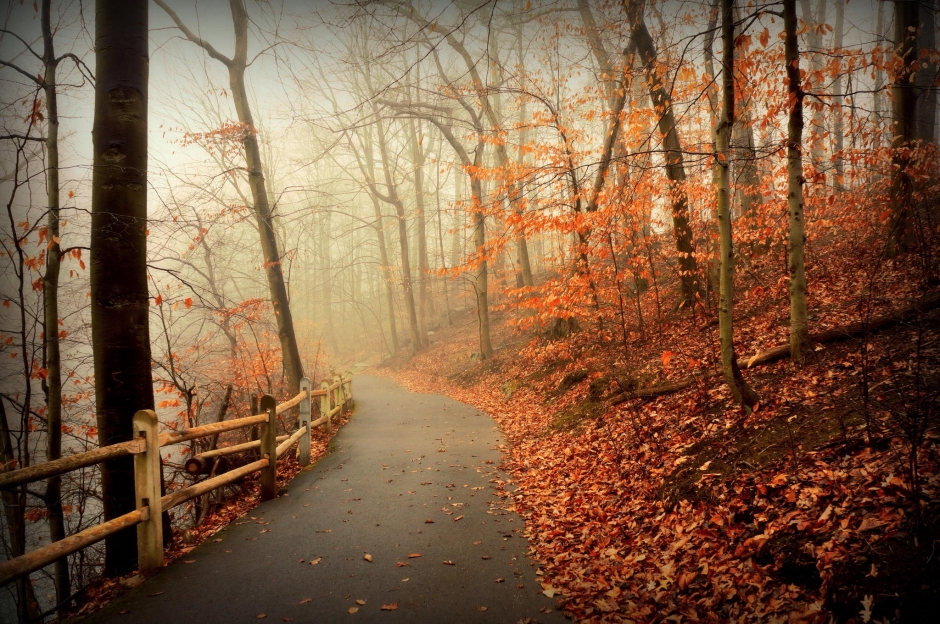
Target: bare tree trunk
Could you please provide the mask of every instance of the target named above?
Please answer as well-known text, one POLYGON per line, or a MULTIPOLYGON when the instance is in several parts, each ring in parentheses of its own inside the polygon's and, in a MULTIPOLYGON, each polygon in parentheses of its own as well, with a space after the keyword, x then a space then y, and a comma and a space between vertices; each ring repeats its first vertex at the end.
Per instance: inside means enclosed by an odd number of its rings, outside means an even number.
POLYGON ((269 203, 256 129, 251 112, 244 78, 248 60, 248 16, 243 0, 229 0, 235 33, 235 51, 232 59, 222 55, 214 47, 187 28, 174 11, 167 6, 164 0, 155 0, 156 4, 164 10, 188 39, 203 48, 211 57, 224 64, 228 70, 230 86, 238 120, 243 126, 243 142, 249 185, 252 195, 253 208, 259 232, 265 270, 281 348, 284 373, 291 393, 297 393, 303 370, 296 338, 274 225, 274 216, 269 203))
MULTIPOLYGON (((146 263, 147 193, 148 4, 118 0, 97 0, 95 36, 96 62, 95 106, 93 136, 94 154, 92 200, 90 287, 97 423, 101 447, 133 438, 132 417, 138 409, 154 409, 149 328, 149 300, 146 263)), ((107 521, 136 509, 132 456, 106 461, 102 467, 102 498, 107 521)), ((137 567, 136 529, 127 529, 106 538, 105 575, 112 576, 124 574, 137 567)))
MULTIPOLYGON (((917 104, 915 137, 929 143, 937 141, 937 120, 938 108, 937 87, 940 68, 934 57, 929 56, 922 60, 921 68, 914 79, 919 91, 917 104)), ((940 10, 940 0, 923 0, 919 6, 920 17, 918 45, 921 50, 928 50, 932 51, 936 49, 937 15, 940 10)))
MULTIPOLYGON (((822 50, 823 44, 822 35, 817 28, 825 23, 826 11, 826 0, 817 0, 817 10, 815 16, 812 11, 811 0, 800 0, 804 23, 806 27, 806 39, 809 52, 809 72, 815 74, 822 70, 822 50)), ((825 132, 824 112, 822 105, 813 105, 810 126, 810 136, 811 142, 808 150, 813 174, 811 181, 822 173, 824 152, 822 148, 823 143, 821 138, 825 132)), ((814 91, 820 89, 823 85, 813 85, 814 91)))
MULTIPOLYGON (((46 252, 46 268, 43 278, 44 336, 44 365, 46 376, 43 385, 46 397, 47 438, 46 461, 61 458, 62 397, 61 364, 59 335, 58 292, 61 255, 58 133, 59 129, 56 74, 57 66, 51 22, 51 0, 43 0, 41 10, 41 26, 43 42, 43 63, 44 67, 43 86, 47 106, 46 175, 48 246, 46 252)), ((48 478, 45 494, 45 502, 47 507, 50 543, 65 539, 65 525, 61 493, 61 475, 48 478)), ((54 563, 53 575, 60 618, 67 606, 70 590, 68 557, 63 557, 54 563)))
MULTIPOLYGON (((833 118, 833 154, 835 170, 835 175, 832 186, 834 190, 841 191, 844 187, 844 161, 842 157, 842 151, 844 147, 844 129, 843 116, 844 88, 843 84, 844 78, 840 71, 834 82, 833 91, 833 103, 831 111, 833 118)), ((836 9, 836 19, 834 33, 834 48, 837 54, 841 54, 843 44, 845 0, 834 0, 836 9)))
POLYGON ((387 194, 382 198, 392 204, 396 211, 401 259, 402 284, 412 343, 412 352, 415 353, 421 349, 426 341, 422 336, 418 322, 413 287, 408 242, 407 222, 403 203, 397 193, 397 187, 392 177, 391 169, 393 163, 388 153, 387 142, 382 125, 377 127, 380 156, 382 160, 387 194))
MULTIPOLYGON (((486 257, 485 215, 483 203, 483 194, 481 182, 476 176, 471 176, 471 185, 473 200, 474 241, 477 254, 479 254, 479 264, 475 284, 479 329, 480 354, 482 359, 489 359, 493 357, 493 352, 490 336, 490 324, 488 304, 488 265, 486 257)), ((479 145, 475 155, 474 168, 479 169, 482 165, 483 146, 479 145)))
MULTIPOLYGON (((734 178, 737 182, 737 189, 736 193, 741 208, 740 212, 741 216, 752 215, 763 202, 763 195, 760 187, 761 181, 755 144, 752 113, 752 99, 743 99, 740 105, 740 113, 735 113, 735 122, 732 129, 733 147, 735 159, 734 165, 735 169, 734 178)), ((746 82, 748 78, 741 75, 740 70, 736 69, 736 76, 739 81, 746 82)), ((735 22, 740 22, 739 9, 735 5, 734 10, 735 22)), ((743 34, 736 31, 736 36, 743 34)))
POLYGON ((416 208, 416 227, 418 266, 418 319, 419 335, 423 341, 420 347, 427 347, 427 323, 429 307, 428 274, 428 258, 426 232, 426 214, 424 180, 425 149, 421 144, 424 137, 420 133, 420 126, 412 117, 408 121, 409 139, 412 155, 416 208))
POLYGON ((321 216, 319 227, 319 251, 321 287, 321 315, 323 324, 322 329, 328 344, 332 350, 334 358, 339 355, 339 347, 333 317, 332 293, 333 283, 331 251, 331 239, 330 234, 332 214, 330 210, 324 210, 321 216))
POLYGON ((734 33, 733 0, 721 0, 722 64, 722 101, 721 118, 716 131, 717 207, 720 246, 719 319, 720 348, 723 374, 734 399, 749 413, 759 399, 743 377, 737 364, 734 344, 733 321, 733 247, 731 213, 731 193, 730 174, 732 154, 730 143, 734 118, 735 97, 734 90, 734 33))
POLYGON ((797 34, 796 0, 784 0, 785 61, 788 84, 789 109, 787 149, 788 199, 788 264, 790 291, 790 345, 791 359, 798 364, 802 363, 808 338, 807 318, 806 283, 804 260, 805 224, 803 190, 802 138, 803 124, 803 94, 800 73, 800 57, 797 34))
POLYGON ((690 222, 687 191, 683 188, 686 178, 682 149, 676 125, 671 99, 659 70, 656 66, 657 58, 655 45, 645 24, 643 16, 646 0, 624 0, 628 20, 631 30, 631 39, 646 69, 650 96, 654 107, 660 115, 658 123, 666 165, 666 175, 673 188, 672 218, 682 285, 683 306, 692 306, 700 289, 697 264, 694 254, 694 242, 690 222))
MULTIPOLYGON (((873 102, 875 126, 874 143, 874 148, 877 150, 881 145, 881 128, 884 110, 883 97, 882 91, 884 87, 884 71, 882 63, 877 63, 875 67, 874 86, 873 102)), ((876 46, 880 48, 884 48, 884 10, 885 0, 876 0, 878 6, 876 24, 876 46)))
POLYGON ((910 158, 907 152, 916 136, 917 88, 914 79, 920 65, 917 42, 919 25, 919 0, 896 0, 895 5, 895 51, 901 62, 891 88, 893 97, 892 108, 893 137, 892 176, 891 195, 893 199, 893 211, 885 251, 889 258, 908 251, 911 240, 911 212, 913 208, 913 181, 908 170, 910 158))
POLYGON ((385 294, 391 344, 391 355, 398 351, 399 345, 395 316, 392 268, 389 257, 383 216, 379 200, 380 195, 375 182, 375 169, 373 139, 370 125, 365 130, 364 135, 360 135, 363 148, 363 156, 361 160, 353 147, 354 154, 361 171, 365 177, 373 207, 374 215, 373 228, 376 234, 379 252, 380 267, 385 294))

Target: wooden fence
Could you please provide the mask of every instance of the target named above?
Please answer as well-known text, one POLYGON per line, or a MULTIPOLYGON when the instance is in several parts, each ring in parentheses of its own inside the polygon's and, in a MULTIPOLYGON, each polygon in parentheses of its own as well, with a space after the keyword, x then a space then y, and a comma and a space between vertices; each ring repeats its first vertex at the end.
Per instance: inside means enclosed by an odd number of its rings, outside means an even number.
POLYGON ((0 489, 10 488, 100 463, 117 457, 133 455, 137 509, 0 564, 0 586, 39 569, 128 527, 137 525, 138 560, 139 572, 146 575, 162 568, 164 561, 161 513, 166 510, 258 471, 260 475, 262 501, 273 499, 276 494, 276 460, 299 442, 298 459, 302 466, 310 464, 310 434, 313 427, 321 426, 327 431, 332 428, 332 418, 352 401, 352 375, 348 374, 322 381, 319 390, 312 390, 310 380, 303 378, 297 395, 280 404, 270 395, 263 396, 260 403, 261 413, 254 415, 173 432, 159 434, 157 415, 151 410, 139 410, 133 417, 134 439, 17 470, 0 473, 0 489), (161 447, 255 425, 260 425, 259 440, 201 453, 187 461, 186 470, 193 474, 202 473, 197 467, 214 458, 259 447, 261 459, 161 497, 161 447), (298 428, 288 436, 276 436, 277 415, 294 407, 299 407, 298 428), (311 422, 311 399, 320 397, 320 417, 311 422))

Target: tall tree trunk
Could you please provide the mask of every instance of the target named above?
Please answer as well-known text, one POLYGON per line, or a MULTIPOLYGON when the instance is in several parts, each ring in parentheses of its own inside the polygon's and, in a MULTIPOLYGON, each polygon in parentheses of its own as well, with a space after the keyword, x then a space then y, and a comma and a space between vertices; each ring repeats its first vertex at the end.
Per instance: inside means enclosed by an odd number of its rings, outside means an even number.
MULTIPOLYGON (((844 161, 842 155, 842 151, 844 147, 844 127, 843 118, 844 88, 843 83, 844 79, 841 70, 834 81, 831 113, 833 117, 833 155, 835 170, 835 175, 832 186, 836 190, 842 190, 844 186, 844 161)), ((846 0, 834 0, 836 9, 836 17, 834 33, 834 48, 837 54, 841 54, 843 43, 845 6, 846 0)))
POLYGON ((333 285, 330 230, 332 214, 330 210, 324 210, 321 216, 319 231, 319 245, 320 275, 322 288, 321 293, 321 309, 322 329, 328 344, 332 350, 334 358, 338 356, 339 349, 333 317, 332 292, 333 285))
POLYGON ((803 189, 802 138, 803 124, 803 94, 800 75, 800 57, 797 34, 796 0, 784 0, 785 59, 789 108, 787 151, 788 199, 788 260, 790 303, 790 345, 791 359, 798 364, 802 363, 808 338, 806 288, 807 290, 804 261, 805 223, 803 189))
POLYGON ((743 377, 737 364, 734 344, 733 321, 733 248, 731 210, 731 167, 732 151, 730 146, 734 117, 735 98, 734 89, 734 33, 733 0, 721 0, 722 66, 722 102, 721 117, 716 132, 717 212, 720 246, 719 305, 719 328, 722 369, 733 398, 749 412, 759 399, 743 377))
POLYGON ((682 285, 682 303, 686 306, 694 305, 696 296, 700 290, 697 263, 694 254, 694 243, 689 214, 688 197, 684 184, 686 179, 683 156, 670 96, 657 65, 657 55, 655 45, 644 21, 645 0, 624 0, 625 7, 633 44, 646 69, 650 95, 654 108, 660 116, 658 123, 666 165, 666 175, 672 186, 672 219, 682 285))
MULTIPOLYGON (((490 334, 490 323, 488 305, 488 264, 486 256, 485 214, 483 200, 483 193, 481 180, 475 174, 471 179, 471 190, 473 197, 473 204, 474 242, 479 264, 475 284, 477 304, 480 351, 481 359, 490 359, 493 355, 490 334)), ((483 146, 479 145, 475 156, 474 167, 477 171, 482 165, 483 146)))
MULTIPOLYGON (((736 112, 734 125, 732 129, 732 139, 735 162, 734 163, 733 179, 738 180, 736 194, 741 208, 740 212, 741 216, 752 215, 759 208, 763 201, 763 197, 760 186, 761 181, 758 164, 754 134, 752 111, 752 100, 748 98, 740 101, 740 113, 736 112)), ((748 82, 748 76, 741 76, 740 69, 735 69, 735 75, 740 85, 748 82)), ((741 24, 739 8, 734 6, 734 15, 736 23, 741 24)), ((743 34, 736 31, 736 36, 743 34)))
POLYGON ((393 162, 388 152, 387 141, 383 128, 380 123, 377 129, 380 154, 382 160, 387 194, 382 198, 393 205, 396 211, 401 259, 402 287, 404 296, 412 343, 412 353, 419 351, 425 342, 418 323, 411 272, 411 267, 409 251, 407 224, 404 205, 397 193, 397 187, 392 177, 392 169, 393 162))
MULTIPOLYGON (((57 66, 51 22, 51 0, 43 0, 41 10, 41 26, 43 42, 43 63, 44 67, 43 86, 47 106, 46 175, 48 246, 46 252, 46 266, 43 278, 44 334, 44 367, 47 373, 44 383, 47 411, 47 436, 46 461, 61 458, 62 392, 58 302, 58 291, 61 255, 60 238, 60 215, 57 88, 56 75, 57 66)), ((45 502, 47 507, 50 543, 65 539, 65 526, 61 493, 61 475, 47 479, 45 502)), ((70 587, 68 557, 62 557, 54 563, 53 576, 60 616, 68 606, 70 587)))
MULTIPOLYGON (((519 196, 513 204, 518 222, 514 229, 514 239, 516 250, 516 263, 521 276, 522 285, 526 287, 534 287, 534 281, 529 252, 524 213, 527 200, 523 201, 525 182, 517 185, 519 196)), ((526 126, 529 122, 527 106, 528 100, 524 96, 519 111, 518 121, 520 128, 517 161, 519 165, 524 167, 526 160, 524 149, 529 139, 529 133, 526 126)), ((524 68, 522 24, 518 24, 517 29, 517 54, 520 67, 524 68)))
POLYGON ((916 136, 917 87, 913 80, 920 66, 917 42, 919 25, 919 0, 896 0, 895 5, 895 31, 894 36, 895 52, 901 61, 891 88, 893 97, 892 108, 893 142, 891 195, 893 199, 893 211, 885 251, 889 258, 905 252, 909 248, 911 235, 911 212, 913 208, 913 182, 909 173, 910 157, 908 153, 916 136))
POLYGON ((388 319, 393 355, 399 348, 399 344, 395 316, 392 268, 389 258, 382 212, 375 183, 374 164, 374 155, 371 128, 363 141, 365 154, 365 164, 373 207, 375 220, 373 226, 376 233, 378 245, 387 306, 388 319))
MULTIPOLYGON (((916 138, 929 142, 937 142, 938 88, 939 68, 934 56, 921 59, 922 65, 915 78, 915 83, 918 87, 917 118, 915 133, 916 138)), ((923 0, 920 4, 920 17, 918 47, 922 50, 936 51, 937 15, 940 10, 940 0, 923 0)))
MULTIPOLYGON (((875 67, 873 103, 875 125, 874 146, 875 150, 881 147, 881 139, 882 123, 884 111, 883 97, 884 79, 884 71, 882 63, 877 63, 875 67)), ((876 0, 878 6, 876 22, 876 37, 875 46, 883 50, 885 42, 884 10, 885 0, 876 0)))
POLYGON ((164 10, 188 39, 201 47, 213 58, 224 64, 228 70, 230 86, 238 120, 243 126, 243 144, 254 213, 259 233, 265 271, 282 351, 283 370, 291 393, 297 393, 303 369, 296 338, 274 225, 274 217, 269 203, 256 128, 254 124, 244 79, 248 60, 248 16, 243 0, 229 0, 235 33, 235 51, 232 59, 222 55, 209 43, 203 40, 186 27, 174 11, 167 6, 164 0, 155 0, 156 4, 164 10))
MULTIPOLYGON (((95 33, 96 71, 93 141, 93 168, 90 285, 96 404, 99 444, 105 446, 133 438, 132 417, 137 410, 154 408, 152 381, 146 257, 147 201, 148 4, 121 0, 97 0, 95 33)), ((106 461, 102 466, 102 497, 106 521, 136 509, 132 456, 106 461)), ((105 538, 105 575, 122 575, 137 567, 136 529, 130 528, 105 538)))
POLYGON ((429 308, 429 300, 428 277, 429 268, 426 232, 426 215, 424 179, 425 150, 422 144, 424 138, 420 133, 420 125, 412 118, 408 119, 409 141, 412 154, 416 209, 417 214, 415 220, 417 244, 418 268, 418 319, 419 335, 422 339, 421 347, 427 347, 427 332, 429 308))
MULTIPOLYGON (((806 38, 809 54, 809 73, 816 75, 823 70, 822 51, 823 45, 822 34, 819 29, 825 22, 827 0, 817 0, 816 13, 813 15, 811 0, 800 0, 803 17, 806 28, 806 38)), ((823 106, 819 102, 811 104, 812 112, 809 137, 810 143, 808 150, 812 174, 811 182, 815 181, 820 175, 824 181, 823 164, 824 151, 822 138, 826 131, 823 106)), ((813 91, 821 91, 823 84, 813 84, 813 91)), ((815 195, 814 190, 810 193, 815 195)))
MULTIPOLYGON (((446 274, 447 264, 444 245, 443 223, 443 214, 441 202, 441 167, 438 163, 437 172, 437 181, 435 194, 437 211, 438 238, 441 264, 441 268, 444 273, 442 277, 442 281, 444 297, 444 303, 447 321, 448 326, 452 326, 453 322, 449 297, 449 289, 448 285, 449 279, 446 274)), ((442 136, 438 154, 442 154, 443 142, 442 136)))

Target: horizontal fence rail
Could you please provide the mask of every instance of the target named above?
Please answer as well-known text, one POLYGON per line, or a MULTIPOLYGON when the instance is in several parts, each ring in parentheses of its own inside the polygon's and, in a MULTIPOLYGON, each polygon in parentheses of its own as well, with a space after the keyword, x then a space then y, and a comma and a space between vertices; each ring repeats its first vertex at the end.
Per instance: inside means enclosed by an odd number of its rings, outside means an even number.
POLYGON ((301 465, 310 464, 310 435, 314 427, 321 426, 328 432, 332 427, 332 417, 352 403, 352 375, 348 373, 323 381, 318 390, 312 390, 310 379, 301 379, 299 394, 279 404, 270 394, 261 397, 261 414, 159 434, 157 415, 151 410, 140 410, 133 416, 134 439, 17 470, 0 472, 0 489, 11 488, 124 456, 133 455, 137 509, 0 564, 0 586, 42 568, 59 559, 102 540, 112 534, 136 525, 137 531, 139 573, 146 575, 158 570, 164 563, 161 513, 166 510, 260 471, 261 501, 273 499, 276 494, 276 461, 299 442, 297 457, 301 465), (160 448, 254 425, 260 425, 259 440, 203 452, 186 461, 186 471, 193 475, 211 471, 205 468, 214 458, 260 448, 261 459, 162 496, 160 448), (276 436, 277 415, 298 406, 297 429, 288 435, 276 436), (314 396, 320 398, 320 417, 311 422, 311 400, 314 396))

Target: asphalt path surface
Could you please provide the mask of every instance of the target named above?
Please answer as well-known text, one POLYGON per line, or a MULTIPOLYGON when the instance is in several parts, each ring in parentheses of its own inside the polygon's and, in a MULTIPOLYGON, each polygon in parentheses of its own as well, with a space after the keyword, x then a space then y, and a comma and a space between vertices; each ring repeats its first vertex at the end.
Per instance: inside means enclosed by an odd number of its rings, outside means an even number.
POLYGON ((505 477, 499 470, 501 437, 491 418, 472 407, 443 396, 410 393, 388 378, 359 375, 354 378, 355 413, 334 439, 332 452, 298 475, 277 499, 263 503, 197 548, 112 603, 86 622, 100 623, 271 622, 438 622, 547 623, 568 622, 544 593, 535 563, 528 558, 521 517, 504 509, 493 480, 505 477))

